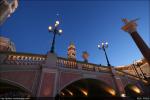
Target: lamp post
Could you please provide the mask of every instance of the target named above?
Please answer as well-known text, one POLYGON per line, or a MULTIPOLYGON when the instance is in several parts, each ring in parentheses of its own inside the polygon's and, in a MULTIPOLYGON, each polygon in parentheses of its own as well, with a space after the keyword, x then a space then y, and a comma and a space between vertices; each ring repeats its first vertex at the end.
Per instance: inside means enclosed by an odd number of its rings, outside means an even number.
POLYGON ((110 63, 109 62, 107 54, 105 48, 108 48, 108 42, 103 42, 100 44, 98 44, 98 48, 103 50, 104 51, 107 62, 108 67, 109 65, 110 73, 112 74, 113 82, 115 83, 116 91, 117 95, 120 96, 121 94, 120 95, 121 91, 119 89, 120 85, 119 87, 118 80, 122 80, 116 75, 116 71, 114 67, 111 67, 110 63))
POLYGON ((57 19, 57 21, 55 23, 54 27, 50 26, 48 28, 49 32, 52 32, 54 34, 52 43, 51 50, 51 51, 49 52, 54 53, 54 50, 55 46, 54 48, 55 44, 55 39, 56 35, 61 35, 62 31, 62 29, 58 29, 58 27, 60 23, 57 19))
POLYGON ((110 66, 111 66, 109 62, 107 54, 105 48, 109 47, 108 46, 108 42, 103 43, 105 42, 100 43, 102 44, 98 44, 98 48, 103 50, 104 51, 107 62, 107 65, 110 66))

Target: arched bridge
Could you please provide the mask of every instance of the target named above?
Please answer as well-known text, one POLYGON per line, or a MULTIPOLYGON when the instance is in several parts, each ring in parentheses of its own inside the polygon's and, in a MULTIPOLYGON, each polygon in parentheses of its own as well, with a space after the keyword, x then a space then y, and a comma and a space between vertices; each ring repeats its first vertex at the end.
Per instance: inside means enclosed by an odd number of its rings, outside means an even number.
POLYGON ((127 94, 127 90, 131 90, 131 92, 135 92, 135 95, 142 95, 147 93, 147 89, 145 93, 145 84, 148 82, 146 81, 128 73, 126 73, 122 71, 116 70, 112 67, 96 65, 97 64, 86 63, 79 61, 71 60, 64 58, 58 57, 54 54, 48 53, 47 55, 43 55, 23 53, 5 52, 1 52, 0 55, 0 89, 0 97, 7 96, 14 92, 12 91, 17 91, 18 96, 31 97, 29 96, 36 97, 51 97, 62 96, 60 97, 67 96, 91 96, 89 97, 96 96, 124 96, 124 94, 127 94), (128 86, 132 87, 130 88, 126 87, 128 86))

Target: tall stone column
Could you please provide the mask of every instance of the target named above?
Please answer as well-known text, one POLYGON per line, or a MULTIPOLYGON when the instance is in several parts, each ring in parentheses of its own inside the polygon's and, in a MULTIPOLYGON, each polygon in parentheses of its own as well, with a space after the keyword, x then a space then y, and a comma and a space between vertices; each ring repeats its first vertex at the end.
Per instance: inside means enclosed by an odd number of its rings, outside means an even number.
POLYGON ((123 30, 129 33, 132 38, 141 52, 142 54, 149 64, 150 66, 150 49, 146 44, 139 34, 138 33, 136 29, 137 25, 135 21, 138 19, 130 21, 126 20, 128 19, 123 19, 123 21, 125 24, 126 25, 122 27, 122 31, 123 30))

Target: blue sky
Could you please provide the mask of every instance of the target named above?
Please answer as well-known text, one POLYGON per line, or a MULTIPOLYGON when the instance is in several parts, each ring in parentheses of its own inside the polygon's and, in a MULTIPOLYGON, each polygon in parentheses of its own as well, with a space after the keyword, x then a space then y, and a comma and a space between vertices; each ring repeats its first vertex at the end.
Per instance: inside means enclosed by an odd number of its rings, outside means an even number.
POLYGON ((53 25, 56 19, 56 13, 59 12, 61 20, 60 23, 61 23, 60 27, 63 29, 63 33, 61 36, 57 36, 56 39, 55 51, 57 55, 63 57, 67 57, 67 48, 70 42, 74 42, 76 48, 77 56, 77 60, 83 61, 81 56, 83 51, 87 51, 89 54, 89 62, 92 63, 106 65, 106 60, 103 51, 98 49, 97 46, 100 42, 107 41, 109 44, 109 46, 106 51, 107 51, 108 57, 110 61, 111 65, 115 66, 131 64, 135 60, 142 58, 142 56, 140 52, 132 39, 129 34, 121 30, 121 28, 124 24, 122 23, 121 18, 127 18, 131 19, 140 18, 138 22, 138 27, 137 29, 144 41, 150 46, 150 29, 149 31, 150 25, 149 26, 150 20, 150 2, 147 0, 95 0, 79 1, 81 0, 73 1, 63 1, 55 0, 57 1, 47 0, 22 0, 19 2, 19 6, 14 14, 12 14, 10 18, 5 22, 1 28, 1 35, 10 38, 14 42, 16 46, 17 52, 25 52, 39 54, 46 54, 50 50, 53 34, 48 32, 48 26, 53 25))

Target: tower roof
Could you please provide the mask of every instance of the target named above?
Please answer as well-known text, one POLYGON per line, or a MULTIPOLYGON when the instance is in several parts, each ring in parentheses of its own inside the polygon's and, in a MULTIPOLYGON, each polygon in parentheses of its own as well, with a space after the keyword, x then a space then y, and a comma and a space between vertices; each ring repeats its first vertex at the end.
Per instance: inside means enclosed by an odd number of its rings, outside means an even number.
POLYGON ((75 48, 75 46, 73 42, 70 42, 70 44, 68 48, 68 49, 71 48, 75 48))

